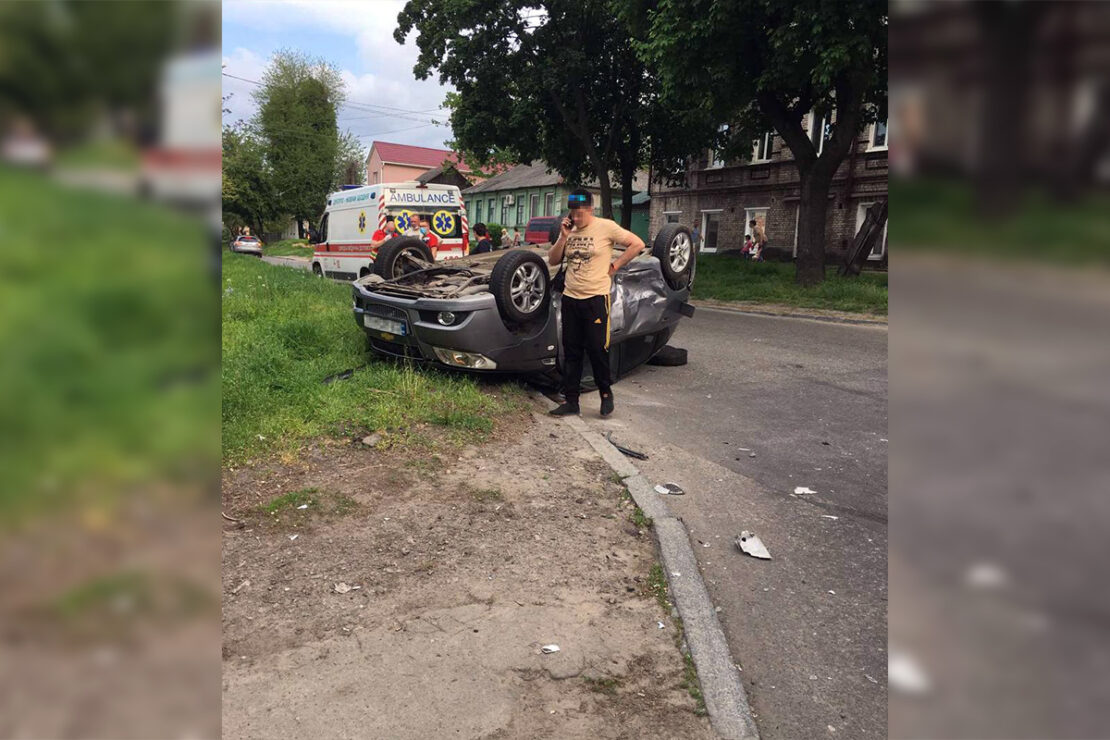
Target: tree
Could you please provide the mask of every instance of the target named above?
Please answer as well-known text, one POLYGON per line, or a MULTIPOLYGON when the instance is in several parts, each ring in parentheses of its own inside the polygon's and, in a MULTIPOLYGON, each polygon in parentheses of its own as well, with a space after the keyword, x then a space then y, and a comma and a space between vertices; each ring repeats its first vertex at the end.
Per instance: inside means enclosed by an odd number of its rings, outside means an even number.
POLYGON ((365 184, 366 174, 366 154, 357 136, 347 130, 339 139, 337 149, 335 175, 331 187, 332 191, 338 190, 345 184, 361 185, 365 184))
POLYGON ((833 176, 866 123, 886 117, 887 39, 887 0, 796 0, 787 4, 776 0, 628 0, 628 15, 639 39, 637 49, 658 70, 664 98, 673 106, 700 108, 713 118, 731 123, 723 141, 725 156, 750 155, 753 139, 773 128, 790 148, 800 179, 800 205, 796 281, 808 287, 823 281, 827 201, 833 176), (803 117, 811 110, 823 117, 836 110, 821 152, 802 126, 803 117))
MULTIPOLYGON (((438 69, 440 80, 455 86, 458 95, 449 99, 455 146, 471 161, 483 168, 499 158, 524 163, 541 158, 570 184, 581 184, 593 176, 600 190, 602 215, 612 217, 612 180, 619 182, 625 204, 630 203, 635 172, 649 159, 652 143, 645 128, 650 117, 661 120, 667 113, 652 96, 652 76, 632 48, 627 28, 617 13, 619 6, 609 0, 487 0, 478 4, 450 0, 409 0, 400 14, 394 37, 401 44, 414 28, 420 53, 413 73, 422 80, 438 69)), ((697 136, 698 130, 670 125, 670 136, 697 136)), ((622 208, 622 224, 630 226, 631 208, 622 208)))
POLYGON ((248 124, 240 124, 236 126, 224 126, 222 138, 223 165, 222 170, 222 199, 224 214, 234 214, 250 225, 259 236, 266 233, 268 224, 275 220, 279 215, 278 199, 274 191, 273 175, 266 161, 264 144, 248 124))
POLYGON ((300 52, 284 50, 275 54, 263 75, 262 86, 252 94, 259 107, 253 124, 265 146, 266 161, 271 171, 282 211, 290 213, 297 220, 299 231, 303 231, 303 222, 314 220, 320 213, 336 179, 340 145, 336 115, 345 98, 343 83, 337 70, 327 62, 309 57, 300 52))

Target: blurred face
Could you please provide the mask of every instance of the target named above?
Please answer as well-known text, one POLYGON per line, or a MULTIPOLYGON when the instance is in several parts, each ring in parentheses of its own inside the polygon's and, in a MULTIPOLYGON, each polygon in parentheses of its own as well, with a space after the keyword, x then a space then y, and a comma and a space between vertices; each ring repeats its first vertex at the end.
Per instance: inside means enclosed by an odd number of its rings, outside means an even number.
POLYGON ((396 230, 396 226, 394 221, 386 221, 385 228, 386 232, 392 233, 396 230))
POLYGON ((593 218, 592 209, 588 206, 582 206, 571 209, 569 215, 573 223, 576 228, 582 228, 589 225, 593 218))

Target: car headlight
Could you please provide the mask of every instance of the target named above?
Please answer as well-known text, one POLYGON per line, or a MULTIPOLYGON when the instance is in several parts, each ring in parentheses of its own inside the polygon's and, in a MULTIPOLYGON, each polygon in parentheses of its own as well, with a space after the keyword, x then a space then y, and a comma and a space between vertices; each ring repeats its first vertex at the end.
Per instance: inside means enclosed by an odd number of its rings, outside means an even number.
POLYGON ((438 359, 445 364, 458 367, 488 370, 496 369, 497 363, 481 354, 434 347, 433 349, 438 359))
POLYGON ((452 312, 448 311, 438 312, 437 319, 438 323, 444 326, 450 326, 454 324, 457 316, 452 312))

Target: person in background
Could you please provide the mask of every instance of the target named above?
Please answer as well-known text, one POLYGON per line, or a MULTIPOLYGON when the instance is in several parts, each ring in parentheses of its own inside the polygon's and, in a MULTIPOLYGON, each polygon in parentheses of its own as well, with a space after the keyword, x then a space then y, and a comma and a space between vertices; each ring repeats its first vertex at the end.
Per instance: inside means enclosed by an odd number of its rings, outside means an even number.
POLYGON ((487 226, 483 223, 476 223, 473 228, 474 232, 480 239, 470 253, 475 254, 487 253, 493 251, 493 246, 487 226))
POLYGON ((523 241, 523 237, 520 232, 519 229, 514 227, 513 232, 512 242, 512 246, 517 247, 521 246, 523 241))
POLYGON ((753 246, 753 242, 751 234, 747 234, 745 237, 745 241, 743 246, 741 252, 745 257, 750 259, 753 246))
POLYGON ((508 249, 512 244, 512 240, 508 228, 504 228, 502 232, 501 239, 501 245, 500 245, 502 249, 508 249))
POLYGON ((372 235, 371 240, 371 251, 376 254, 378 248, 388 240, 398 235, 394 216, 387 214, 383 228, 375 231, 372 235))
POLYGON ((694 245, 695 250, 700 250, 701 246, 700 241, 701 236, 699 228, 696 224, 692 231, 692 237, 694 245))
POLYGON ((753 219, 749 223, 753 245, 751 254, 754 261, 763 261, 762 253, 767 240, 763 226, 753 219))
POLYGON ((424 221, 422 215, 417 213, 413 213, 410 218, 410 228, 405 235, 418 238, 426 244, 432 253, 433 260, 437 258, 439 240, 424 221))

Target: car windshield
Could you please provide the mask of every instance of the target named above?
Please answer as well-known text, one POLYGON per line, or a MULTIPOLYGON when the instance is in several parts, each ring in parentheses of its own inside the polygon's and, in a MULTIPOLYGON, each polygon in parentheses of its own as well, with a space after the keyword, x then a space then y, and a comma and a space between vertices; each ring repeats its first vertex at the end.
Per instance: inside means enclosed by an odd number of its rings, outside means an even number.
POLYGON ((258 241, 257 237, 249 236, 241 236, 238 241, 247 242, 256 242, 258 241))

